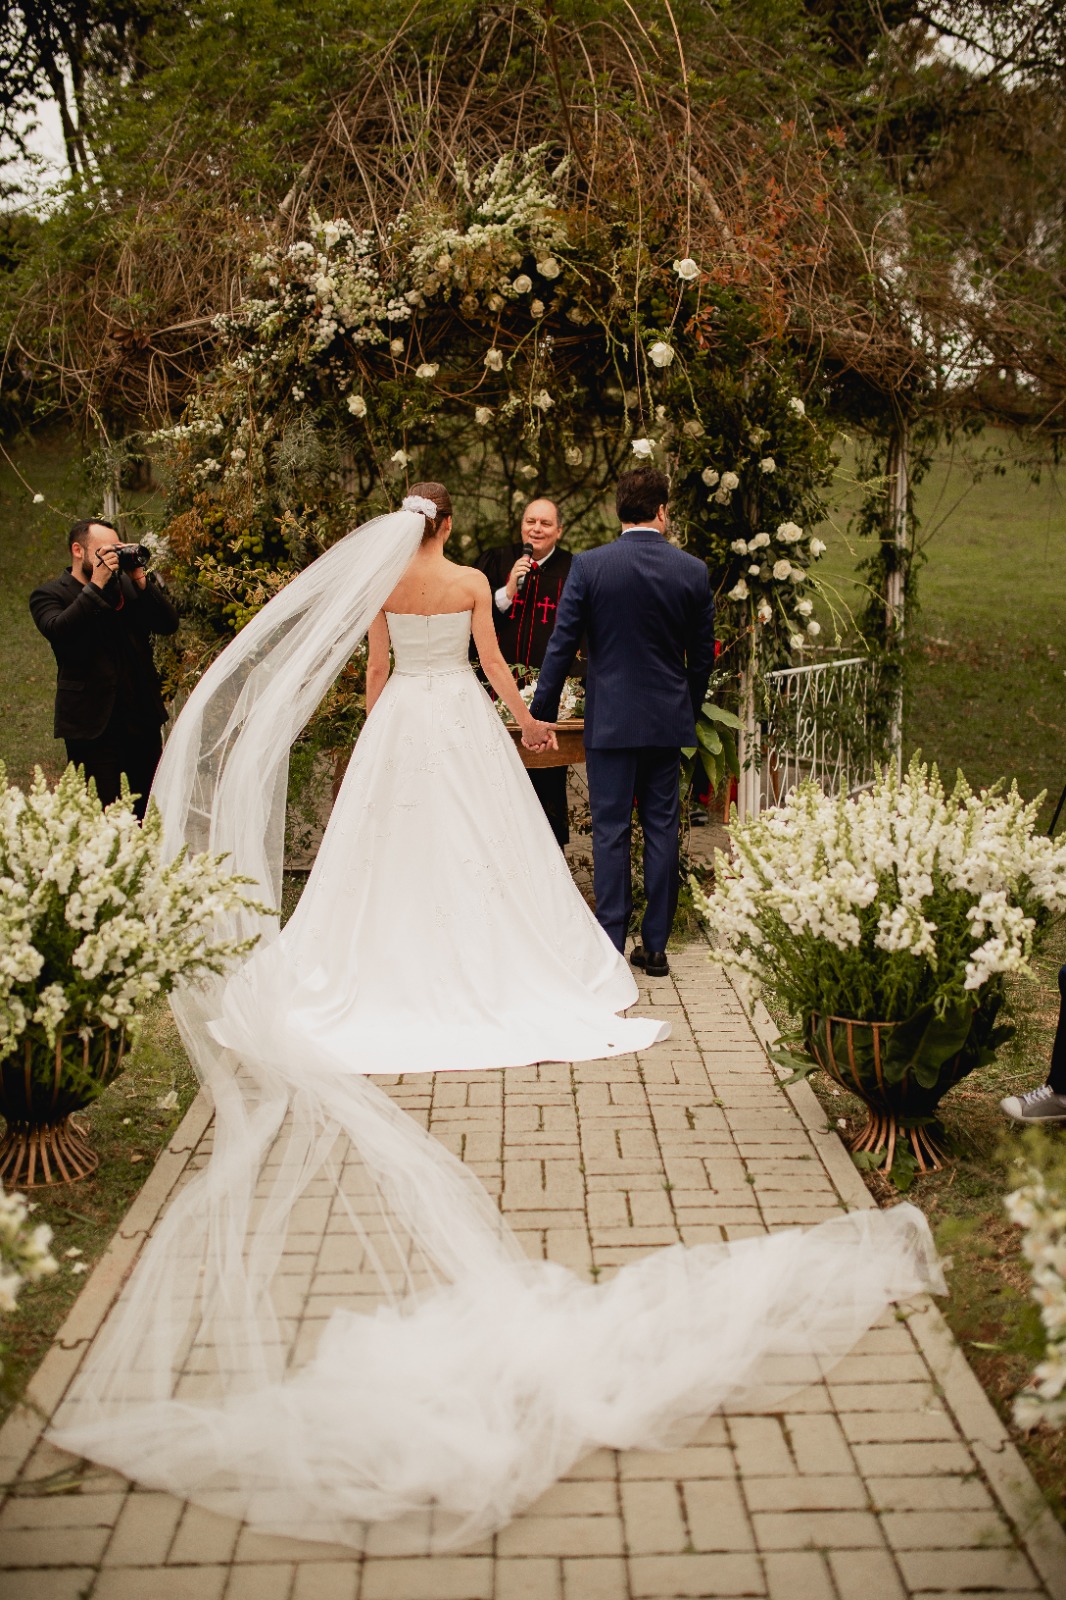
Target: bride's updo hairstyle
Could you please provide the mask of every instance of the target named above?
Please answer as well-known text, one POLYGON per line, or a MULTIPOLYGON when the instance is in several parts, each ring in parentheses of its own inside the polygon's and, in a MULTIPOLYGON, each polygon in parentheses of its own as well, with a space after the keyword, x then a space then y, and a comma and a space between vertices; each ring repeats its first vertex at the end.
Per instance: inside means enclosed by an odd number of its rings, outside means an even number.
POLYGON ((445 519, 453 515, 453 508, 449 493, 443 484, 436 482, 421 482, 410 486, 404 502, 416 498, 431 502, 438 508, 436 518, 426 516, 423 543, 435 537, 445 519))

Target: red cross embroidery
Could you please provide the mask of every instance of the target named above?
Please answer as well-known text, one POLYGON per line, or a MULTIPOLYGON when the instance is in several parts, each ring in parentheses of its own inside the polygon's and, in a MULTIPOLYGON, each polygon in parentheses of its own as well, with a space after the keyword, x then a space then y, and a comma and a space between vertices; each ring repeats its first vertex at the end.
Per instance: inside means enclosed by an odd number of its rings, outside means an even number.
POLYGON ((542 613, 542 622, 546 625, 548 621, 549 611, 554 611, 556 608, 556 602, 547 597, 538 602, 538 608, 542 613))

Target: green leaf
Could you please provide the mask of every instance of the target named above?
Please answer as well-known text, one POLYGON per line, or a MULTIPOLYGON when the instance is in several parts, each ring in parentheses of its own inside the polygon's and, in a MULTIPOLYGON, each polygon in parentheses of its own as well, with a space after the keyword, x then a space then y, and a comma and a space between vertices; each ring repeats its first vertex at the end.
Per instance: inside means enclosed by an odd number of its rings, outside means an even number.
POLYGON ((710 702, 706 702, 702 709, 701 716, 706 717, 726 727, 739 731, 743 731, 743 723, 736 715, 710 702))
POLYGON ((723 751, 723 743, 719 735, 713 730, 700 725, 697 729, 697 737, 700 744, 714 755, 721 755, 723 751))

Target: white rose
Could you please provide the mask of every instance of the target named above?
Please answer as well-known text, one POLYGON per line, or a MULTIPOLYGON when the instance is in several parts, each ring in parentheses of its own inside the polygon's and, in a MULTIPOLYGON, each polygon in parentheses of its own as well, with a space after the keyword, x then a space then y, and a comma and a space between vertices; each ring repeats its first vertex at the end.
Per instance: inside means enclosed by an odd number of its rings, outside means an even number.
POLYGON ((659 368, 666 368, 672 363, 675 353, 672 347, 663 341, 659 340, 652 344, 649 351, 649 356, 653 364, 659 368))
POLYGON ((667 409, 665 405, 660 404, 655 406, 655 418, 661 425, 667 421, 667 409))
POLYGON ((532 280, 527 274, 521 274, 513 280, 512 287, 517 294, 522 295, 529 293, 532 288, 532 280))
POLYGON ((789 648, 794 651, 798 650, 803 648, 805 642, 803 634, 796 633, 790 636, 789 643, 789 648))
POLYGON ((731 492, 723 487, 719 487, 715 492, 712 498, 714 502, 723 505, 729 505, 731 497, 731 492))
POLYGON ((539 299, 535 299, 531 302, 530 311, 533 316, 538 318, 544 315, 545 310, 545 306, 543 301, 539 299))
POLYGON ((365 399, 360 394, 353 394, 348 397, 347 404, 347 408, 351 414, 357 418, 362 418, 366 417, 368 409, 365 399))
POLYGON ((561 269, 560 265, 554 257, 548 256, 537 262, 537 271, 541 276, 551 280, 556 278, 560 275, 561 269))
POLYGON ((789 410, 796 415, 801 417, 805 415, 805 405, 803 400, 798 397, 792 397, 788 403, 789 410))
POLYGON ((478 425, 483 427, 489 424, 493 414, 492 408, 485 406, 478 406, 475 412, 475 420, 478 425))
POLYGON ((701 474, 701 478, 703 482, 707 487, 712 488, 719 482, 720 473, 709 467, 704 469, 701 474))
POLYGON ((730 492, 736 489, 739 485, 739 477, 737 473, 732 471, 727 471, 722 475, 721 482, 721 487, 725 490, 730 492))
POLYGON ((798 566, 792 565, 789 574, 789 578, 792 583, 797 585, 805 581, 806 573, 804 569, 798 566))
POLYGON ((395 337, 390 343, 390 352, 395 357, 404 355, 405 345, 404 340, 395 337))
POLYGON ((497 293, 492 293, 488 298, 486 303, 489 310, 495 314, 502 310, 505 302, 502 296, 497 293))
POLYGON ((813 611, 813 604, 811 600, 807 599, 802 599, 797 604, 796 609, 798 614, 804 617, 810 617, 813 611))
POLYGON ((546 389, 542 389, 534 398, 533 404, 544 412, 546 412, 551 409, 555 402, 551 394, 546 389))
POLYGON ((704 430, 702 423, 697 419, 690 419, 683 424, 682 431, 685 436, 695 439, 702 437, 704 430))
POLYGON ((390 459, 393 464, 402 469, 408 465, 410 457, 403 449, 399 449, 393 453, 390 459))
POLYGON ((768 602, 762 601, 758 608, 757 615, 759 622, 765 625, 771 621, 772 617, 772 609, 768 602))
POLYGON ((639 459, 644 460, 649 459, 652 455, 654 448, 653 442, 647 438, 633 439, 632 446, 632 451, 639 459))
POLYGON ((32 503, 36 505, 44 502, 45 497, 43 493, 38 492, 33 495, 32 503))
POLYGON ((415 374, 416 378, 424 380, 430 380, 436 377, 439 370, 439 363, 422 362, 418 367, 415 374))
POLYGON ((538 470, 536 466, 529 463, 524 463, 518 470, 520 475, 528 479, 536 478, 538 470))
POLYGON ((756 534, 749 543, 749 549, 753 551, 767 547, 771 543, 769 534, 763 531, 756 534))
POLYGON ((748 574, 751 576, 756 577, 761 575, 762 569, 758 563, 754 563, 748 567, 748 574))
POLYGON ((733 552, 740 555, 747 555, 749 548, 747 543, 743 538, 739 538, 731 542, 729 549, 733 552))
POLYGON ((504 360, 502 351, 494 347, 489 349, 484 358, 484 364, 488 369, 498 372, 502 370, 504 360))
POLYGON ((583 453, 580 447, 573 446, 566 449, 565 454, 566 463, 572 466, 582 465, 583 459, 583 453))
POLYGON ((812 558, 817 559, 823 555, 827 547, 823 541, 817 538, 813 538, 810 544, 810 553, 812 558))
POLYGON ((688 257, 673 261, 673 269, 681 280, 686 283, 695 281, 700 276, 700 268, 694 259, 688 257))
POLYGON ((815 637, 821 633, 821 625, 817 620, 813 619, 807 623, 807 632, 811 637, 815 637))
POLYGON ((742 578, 736 584, 732 590, 728 592, 728 598, 737 601, 741 601, 749 597, 749 589, 746 581, 742 578))
POLYGON ((792 569, 790 562, 786 559, 782 559, 775 562, 772 571, 774 579, 778 581, 788 581, 792 569))
POLYGON ((773 474, 776 470, 776 462, 774 458, 769 456, 761 459, 759 464, 761 472, 765 474, 773 474))

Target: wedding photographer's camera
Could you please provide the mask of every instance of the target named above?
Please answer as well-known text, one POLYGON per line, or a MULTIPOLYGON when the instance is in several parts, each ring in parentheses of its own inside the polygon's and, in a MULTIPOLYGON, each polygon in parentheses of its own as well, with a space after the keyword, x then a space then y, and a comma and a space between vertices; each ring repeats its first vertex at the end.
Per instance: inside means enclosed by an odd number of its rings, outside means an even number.
MULTIPOLYGON (((137 569, 147 569, 151 561, 151 551, 145 544, 129 543, 104 547, 117 553, 118 561, 118 571, 130 573, 137 569)), ((102 553, 98 551, 95 558, 98 563, 102 561, 102 553)))

